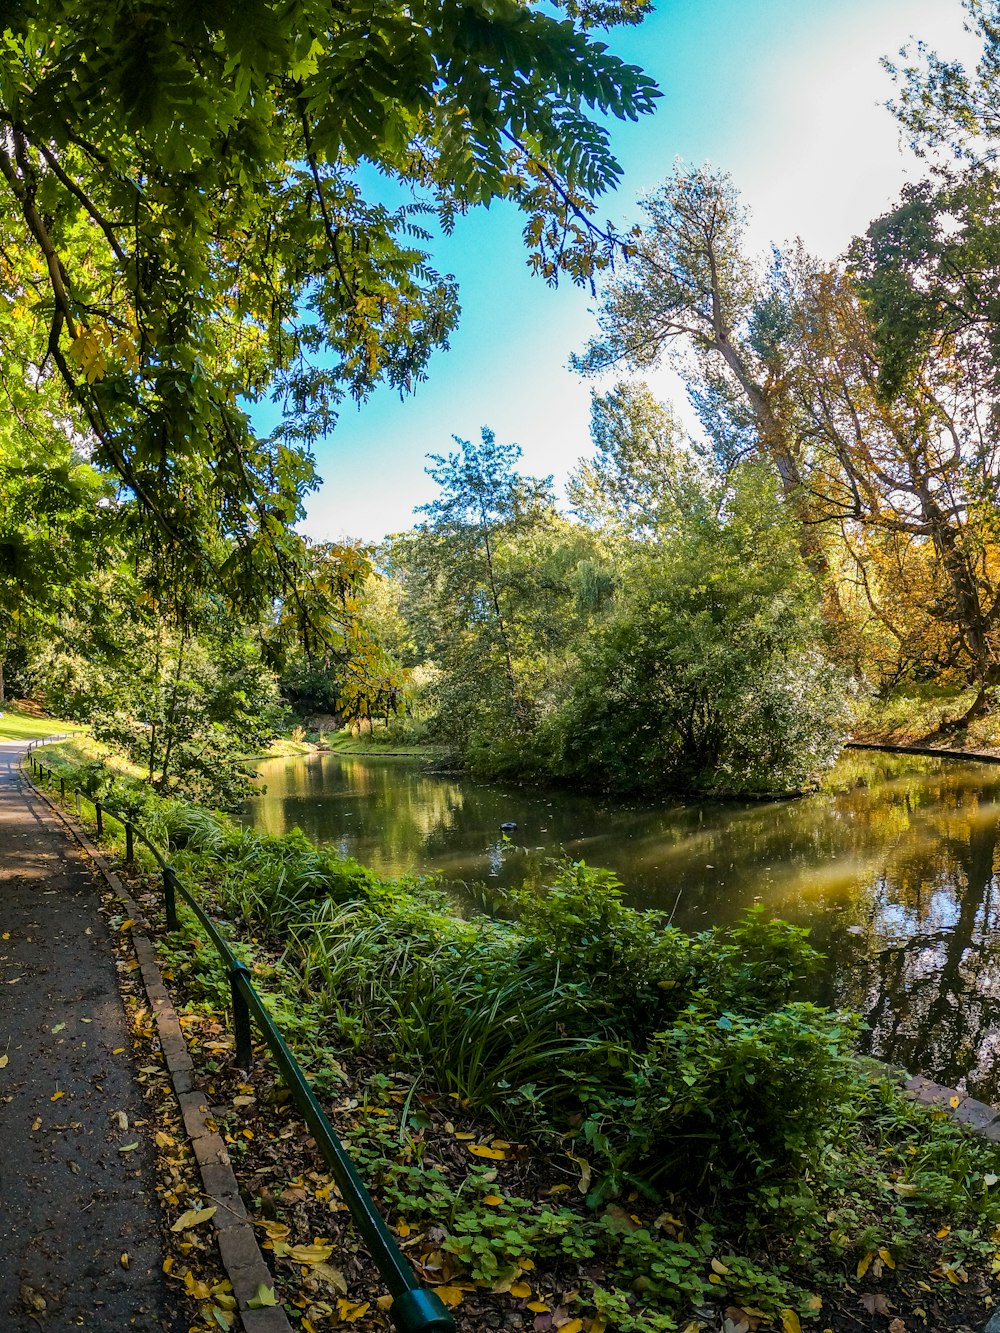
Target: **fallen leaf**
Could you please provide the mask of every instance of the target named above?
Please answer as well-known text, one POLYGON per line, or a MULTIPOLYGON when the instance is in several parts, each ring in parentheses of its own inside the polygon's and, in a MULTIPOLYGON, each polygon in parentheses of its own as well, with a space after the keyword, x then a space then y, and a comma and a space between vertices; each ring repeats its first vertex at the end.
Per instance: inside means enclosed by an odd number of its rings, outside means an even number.
POLYGON ((879 1314, 887 1317, 890 1312, 890 1306, 884 1293, 864 1293, 859 1296, 859 1303, 866 1309, 869 1314, 879 1314))
POLYGON ((256 1295, 246 1302, 249 1309, 258 1309, 277 1306, 278 1302, 275 1295, 275 1291, 273 1287, 268 1287, 263 1282, 258 1285, 256 1295))
POLYGON ((170 1231, 177 1233, 198 1225, 210 1219, 218 1209, 214 1206, 209 1208, 199 1209, 190 1209, 184 1212, 172 1225, 170 1231))
POLYGON ((317 1244, 307 1245, 303 1244, 289 1247, 286 1255, 299 1264, 312 1265, 323 1263, 332 1255, 334 1247, 330 1245, 321 1245, 317 1244))
POLYGON ((352 1322, 363 1317, 370 1308, 370 1302, 364 1302, 360 1304, 355 1304, 345 1299, 340 1299, 337 1303, 337 1309, 341 1320, 345 1322, 352 1322))
POLYGON ((467 1149, 475 1156, 492 1160, 505 1160, 506 1154, 503 1150, 495 1149, 486 1145, 470 1143, 467 1149))
POLYGON ((782 1333, 802 1333, 801 1324, 797 1314, 792 1308, 786 1308, 781 1311, 781 1315, 782 1333))
POLYGON ((119 1147, 120 1152, 130 1152, 139 1148, 139 1143, 136 1141, 119 1147))
POLYGON ((439 1286, 434 1289, 436 1293, 443 1303, 450 1308, 455 1308, 461 1304, 466 1294, 464 1288, 456 1286, 439 1286))
POLYGON ((65 1092, 60 1090, 55 1092, 50 1098, 50 1102, 54 1102, 65 1096, 65 1092))
POLYGON ((0 1056, 0 1068, 4 1068, 8 1065, 9 1059, 8 1055, 0 1056))
POLYGON ((888 1329, 888 1333, 906 1333, 906 1326, 903 1320, 897 1317, 892 1320, 888 1329))
POLYGON ((120 1264, 123 1269, 129 1269, 130 1257, 128 1252, 122 1252, 120 1256, 120 1264))
POLYGON ((348 1288, 346 1280, 342 1272, 324 1263, 313 1266, 311 1275, 329 1284, 341 1295, 346 1296, 348 1288))
POLYGON ((529 1284, 521 1282, 515 1283, 510 1287, 510 1294, 517 1298, 523 1299, 531 1296, 531 1288, 529 1284))

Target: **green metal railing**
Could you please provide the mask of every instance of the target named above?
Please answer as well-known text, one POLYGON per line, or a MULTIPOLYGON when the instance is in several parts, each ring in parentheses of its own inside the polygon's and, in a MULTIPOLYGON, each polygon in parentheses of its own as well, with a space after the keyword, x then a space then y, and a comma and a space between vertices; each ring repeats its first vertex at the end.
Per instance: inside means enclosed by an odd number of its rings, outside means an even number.
MULTIPOLYGON (((134 863, 136 838, 144 844, 161 870, 167 930, 177 930, 177 895, 183 897, 223 959, 231 988, 237 1068, 249 1069, 252 1064, 252 1018, 256 1024, 313 1135, 356 1225, 394 1301, 389 1312, 399 1333, 455 1333, 454 1318, 434 1291, 421 1286, 385 1223, 302 1070, 251 981, 248 967, 235 956, 227 940, 157 847, 126 815, 110 809, 99 799, 72 788, 79 815, 82 795, 94 806, 97 837, 103 837, 105 816, 110 816, 124 826, 126 842, 125 863, 134 863)), ((38 761, 32 751, 38 744, 51 744, 57 738, 46 738, 27 747, 32 772, 53 791, 57 782, 62 801, 67 797, 66 779, 38 761)))

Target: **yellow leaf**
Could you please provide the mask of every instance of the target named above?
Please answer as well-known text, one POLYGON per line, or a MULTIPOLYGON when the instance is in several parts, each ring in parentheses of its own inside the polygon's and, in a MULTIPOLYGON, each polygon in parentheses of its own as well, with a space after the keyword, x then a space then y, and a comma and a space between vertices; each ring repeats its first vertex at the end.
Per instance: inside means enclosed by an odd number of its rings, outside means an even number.
POLYGON ((330 1245, 311 1244, 313 1245, 297 1245, 289 1247, 287 1253, 290 1258, 297 1263, 309 1265, 324 1263, 332 1255, 334 1247, 330 1245))
POLYGON ((724 1276, 728 1276, 731 1271, 727 1266, 717 1259, 713 1258, 711 1261, 711 1267, 715 1273, 724 1276))
POLYGON ((465 1293, 463 1288, 456 1286, 439 1286, 434 1289, 439 1297, 446 1306, 453 1308, 459 1306, 464 1299, 465 1293))
POLYGON ((529 1258, 522 1257, 518 1262, 521 1269, 525 1271, 531 1271, 535 1269, 535 1264, 533 1260, 529 1258))
POLYGON ((252 1309, 258 1309, 277 1306, 278 1302, 275 1293, 275 1289, 261 1282, 254 1297, 247 1301, 247 1308, 252 1309))
POLYGON ((528 1298, 531 1294, 531 1288, 529 1284, 521 1282, 512 1284, 510 1290, 510 1294, 517 1298, 528 1298))
POLYGON ((57 1091, 50 1097, 50 1101, 54 1102, 65 1096, 65 1091, 57 1091))
POLYGON ((892 1188, 900 1197, 914 1197, 918 1192, 918 1188, 916 1184, 900 1182, 896 1182, 892 1188))
POLYGON ((501 1196, 494 1194, 490 1194, 483 1197, 483 1203, 492 1206, 497 1206, 503 1204, 503 1199, 501 1196))
POLYGON ((781 1311, 782 1333, 802 1333, 801 1323, 797 1314, 792 1308, 786 1308, 781 1311))
POLYGON ((869 1251, 858 1263, 856 1271, 857 1278, 862 1278, 870 1266, 875 1255, 875 1251, 869 1251))
POLYGON ((197 1300, 208 1300, 211 1295, 211 1289, 208 1283, 196 1279, 192 1273, 188 1272, 184 1278, 184 1284, 186 1289, 193 1298, 197 1300))
POLYGON ((550 1311, 550 1307, 543 1301, 539 1300, 535 1300, 527 1303, 526 1308, 534 1313, 545 1313, 550 1311))
POLYGON ((570 1158, 579 1168, 581 1173, 581 1177, 576 1189, 585 1196, 589 1191, 591 1183, 591 1167, 589 1161, 581 1157, 576 1157, 571 1154, 567 1154, 570 1158))
POLYGON ((173 1268, 175 1261, 174 1256, 169 1256, 163 1261, 162 1270, 165 1274, 169 1275, 173 1268))
POLYGON ((370 1307, 370 1302, 364 1302, 360 1304, 355 1304, 343 1298, 337 1301, 337 1308, 341 1321, 352 1322, 363 1317, 370 1307))
POLYGON ((961 1099, 958 1095, 953 1095, 949 1100, 949 1105, 953 1110, 959 1106, 961 1099))
POLYGON ((879 1256, 888 1268, 895 1269, 896 1266, 895 1261, 890 1251, 886 1248, 880 1248, 878 1252, 879 1256))
POLYGON ((6 1054, 0 1057, 0 1068, 5 1068, 9 1062, 9 1058, 6 1054))
POLYGON ((579 1318, 574 1318, 568 1322, 559 1326, 559 1333, 582 1333, 583 1327, 583 1321, 579 1318))
POLYGON ((130 1258, 128 1252, 122 1252, 120 1256, 120 1263, 122 1268, 127 1269, 129 1268, 130 1258))
POLYGON ((190 1209, 184 1212, 172 1225, 170 1231, 177 1233, 192 1228, 210 1219, 218 1209, 214 1206, 209 1208, 199 1209, 190 1209))
POLYGON ((409 1224, 402 1217, 397 1223, 396 1231, 399 1236, 403 1238, 407 1237, 411 1231, 409 1224))
POLYGON ((711 1273, 708 1277, 709 1282, 716 1285, 720 1285, 722 1282, 722 1278, 715 1273, 711 1273))
POLYGON ((470 1143, 467 1149, 475 1156, 492 1160, 505 1160, 506 1156, 505 1152, 485 1145, 470 1143))

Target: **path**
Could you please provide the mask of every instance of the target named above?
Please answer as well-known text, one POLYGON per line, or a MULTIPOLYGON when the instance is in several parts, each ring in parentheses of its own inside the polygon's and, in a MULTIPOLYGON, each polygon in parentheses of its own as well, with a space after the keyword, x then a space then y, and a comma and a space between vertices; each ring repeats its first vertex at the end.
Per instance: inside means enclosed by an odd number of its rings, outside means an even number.
POLYGON ((117 984, 114 954, 99 910, 99 884, 75 846, 20 775, 19 762, 26 743, 0 741, 0 1061, 7 1060, 0 1070, 0 1328, 18 1333, 43 1329, 51 1333, 80 1328, 102 1333, 133 1328, 146 1333, 181 1333, 188 1323, 173 1309, 163 1276, 152 1154, 143 1128, 144 1104, 133 1072, 130 1041, 117 984), (126 1114, 129 1129, 121 1129, 117 1112, 126 1114))

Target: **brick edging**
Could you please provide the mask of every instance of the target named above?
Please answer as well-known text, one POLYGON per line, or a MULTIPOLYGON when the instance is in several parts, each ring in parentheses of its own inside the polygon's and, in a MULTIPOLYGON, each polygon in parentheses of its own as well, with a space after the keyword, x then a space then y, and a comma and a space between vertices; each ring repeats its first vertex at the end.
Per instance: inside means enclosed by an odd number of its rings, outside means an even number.
POLYGON ((133 923, 130 932, 142 979, 155 1021, 162 1052, 200 1173, 204 1196, 217 1210, 212 1220, 222 1263, 232 1287, 244 1333, 292 1333, 291 1325, 281 1305, 249 1310, 246 1303, 257 1296, 259 1286, 273 1287, 274 1279, 264 1259, 242 1198, 224 1140, 209 1124, 210 1108, 204 1096, 194 1088, 194 1068, 183 1031, 156 961, 144 913, 86 833, 75 825, 58 805, 33 782, 22 764, 21 775, 79 844, 124 906, 133 923))

